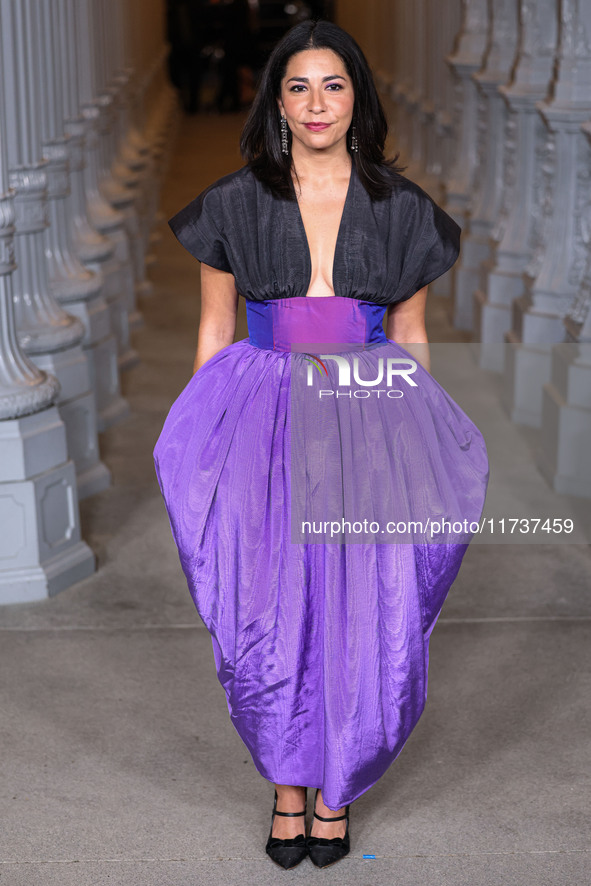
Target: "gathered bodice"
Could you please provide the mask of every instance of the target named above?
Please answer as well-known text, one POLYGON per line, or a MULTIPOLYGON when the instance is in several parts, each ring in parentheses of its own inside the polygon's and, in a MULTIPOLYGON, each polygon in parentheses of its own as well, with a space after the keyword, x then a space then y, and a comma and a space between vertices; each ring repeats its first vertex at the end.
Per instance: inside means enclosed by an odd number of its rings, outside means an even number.
MULTIPOLYGON (((306 297, 312 274, 310 251, 298 203, 275 197, 256 177, 248 165, 216 181, 170 220, 170 227, 181 243, 199 260, 211 266, 233 274, 237 290, 247 301, 260 302, 271 300, 306 297)), ((374 201, 366 191, 353 164, 335 248, 332 279, 335 297, 359 300, 385 305, 405 300, 451 267, 459 255, 461 230, 457 223, 415 183, 401 176, 388 198, 374 201)))

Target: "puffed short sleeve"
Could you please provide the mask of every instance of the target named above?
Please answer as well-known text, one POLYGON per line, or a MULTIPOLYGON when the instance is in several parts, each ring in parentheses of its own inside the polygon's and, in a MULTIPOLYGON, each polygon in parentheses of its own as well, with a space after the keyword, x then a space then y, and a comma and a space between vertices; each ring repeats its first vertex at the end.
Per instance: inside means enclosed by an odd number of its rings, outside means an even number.
POLYGON ((450 215, 443 210, 427 193, 416 187, 412 193, 412 203, 406 217, 408 221, 404 233, 405 246, 402 273, 393 301, 402 301, 411 297, 418 291, 442 275, 454 265, 460 253, 460 244, 461 228, 450 215))
POLYGON ((220 191, 214 184, 204 191, 190 203, 169 220, 168 224, 180 243, 199 261, 223 271, 232 272, 229 256, 228 243, 224 233, 223 207, 220 191))

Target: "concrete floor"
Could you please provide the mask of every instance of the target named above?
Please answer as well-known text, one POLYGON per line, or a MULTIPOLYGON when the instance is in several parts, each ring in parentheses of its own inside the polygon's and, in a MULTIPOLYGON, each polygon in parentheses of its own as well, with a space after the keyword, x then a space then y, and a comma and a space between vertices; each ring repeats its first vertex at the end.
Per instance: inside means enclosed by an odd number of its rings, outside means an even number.
MULTIPOLYGON (((82 504, 83 535, 99 557, 95 576, 48 601, 0 609, 0 681, 2 688, 0 821, 0 883, 9 886, 170 886, 272 884, 281 877, 365 886, 385 883, 400 886, 510 886, 579 886, 591 882, 590 714, 591 558, 588 544, 472 544, 431 641, 429 700, 426 711, 402 754, 378 784, 351 806, 351 856, 322 872, 308 861, 284 874, 264 853, 272 804, 272 786, 259 775, 230 722, 223 692, 216 679, 210 640, 188 595, 153 470, 152 449, 171 403, 190 378, 198 320, 198 264, 164 231, 153 270, 154 296, 141 305, 146 324, 134 337, 143 362, 124 377, 124 392, 132 407, 132 418, 102 436, 103 457, 113 474, 114 486, 82 504)), ((496 468, 491 480, 491 498, 506 509, 548 507, 550 516, 569 508, 586 521, 588 506, 553 496, 533 464, 529 435, 512 426, 498 404, 495 378, 475 370, 465 347, 441 371, 441 381, 481 428, 496 468)), ((163 211, 169 217, 211 181, 242 164, 235 146, 242 117, 187 119, 163 197, 163 211)), ((428 331, 435 342, 462 340, 449 325, 446 301, 430 298, 428 331)), ((242 303, 238 339, 247 335, 242 303)))

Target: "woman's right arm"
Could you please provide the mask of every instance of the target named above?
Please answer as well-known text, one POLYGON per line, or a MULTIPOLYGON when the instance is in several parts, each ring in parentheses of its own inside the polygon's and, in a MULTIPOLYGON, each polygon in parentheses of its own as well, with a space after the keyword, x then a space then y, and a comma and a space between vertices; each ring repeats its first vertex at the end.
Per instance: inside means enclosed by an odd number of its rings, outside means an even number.
POLYGON ((235 284, 235 280, 232 274, 201 263, 201 309, 197 350, 193 367, 193 375, 208 360, 223 348, 233 343, 235 334, 238 303, 239 296, 235 284))

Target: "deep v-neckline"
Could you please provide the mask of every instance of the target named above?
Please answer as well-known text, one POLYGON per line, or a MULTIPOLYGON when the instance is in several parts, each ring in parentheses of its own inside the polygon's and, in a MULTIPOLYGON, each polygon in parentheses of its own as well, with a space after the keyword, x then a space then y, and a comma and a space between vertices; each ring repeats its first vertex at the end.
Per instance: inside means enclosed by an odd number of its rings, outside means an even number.
POLYGON ((346 221, 346 217, 353 189, 353 185, 355 173, 355 167, 352 161, 348 186, 338 227, 331 269, 331 279, 333 295, 329 296, 308 296, 312 280, 312 260, 310 247, 298 200, 296 195, 295 202, 296 214, 303 243, 307 266, 307 284, 304 288, 304 297, 319 298, 331 298, 337 295, 336 289, 335 270, 337 263, 337 258, 346 221))

